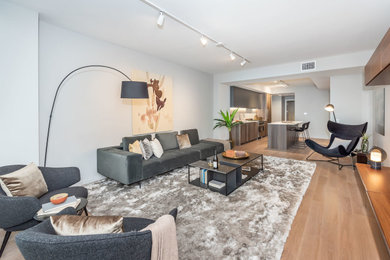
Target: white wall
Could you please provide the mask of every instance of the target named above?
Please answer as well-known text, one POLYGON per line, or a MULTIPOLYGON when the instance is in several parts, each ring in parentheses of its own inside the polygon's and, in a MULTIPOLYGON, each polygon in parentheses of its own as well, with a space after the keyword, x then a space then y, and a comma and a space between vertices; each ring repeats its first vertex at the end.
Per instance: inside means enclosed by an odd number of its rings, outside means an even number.
POLYGON ((372 136, 373 123, 372 112, 372 88, 366 88, 364 85, 364 77, 363 72, 353 74, 333 76, 330 79, 330 103, 334 105, 336 117, 338 122, 346 124, 361 124, 365 122, 368 122, 367 134, 372 136))
MULTIPOLYGON (((148 71, 171 76, 173 80, 174 117, 174 129, 198 128, 201 138, 210 137, 212 133, 212 76, 204 73, 168 62, 106 42, 94 39, 44 22, 40 22, 39 68, 40 84, 39 94, 40 100, 40 146, 42 154, 40 159, 42 163, 46 131, 51 103, 57 86, 63 77, 69 72, 77 67, 89 64, 102 64, 118 68, 130 76, 132 69, 148 71)), ((78 166, 82 173, 82 182, 89 182, 101 177, 96 171, 96 148, 120 144, 122 136, 128 136, 132 134, 131 113, 131 106, 129 101, 120 99, 120 84, 124 77, 118 73, 103 69, 93 69, 77 73, 67 80, 61 90, 54 112, 48 156, 48 166, 78 166)))
POLYGON ((282 121, 282 97, 277 95, 272 95, 271 112, 271 116, 272 122, 277 122, 282 121))
MULTIPOLYGON (((385 100, 385 134, 384 136, 379 134, 375 132, 375 111, 372 111, 373 124, 372 128, 373 136, 373 145, 370 144, 370 148, 374 145, 383 148, 386 152, 388 157, 384 163, 384 165, 389 166, 390 166, 390 85, 386 87, 385 94, 386 95, 385 100)), ((373 103, 372 108, 376 107, 375 106, 375 95, 372 95, 372 99, 373 103)))
POLYGON ((13 4, 2 1, 0 1, 0 93, 0 120, 1 124, 0 137, 0 165, 17 164, 26 164, 32 162, 39 163, 39 146, 38 138, 39 134, 38 113, 38 14, 34 12, 13 4))
MULTIPOLYGON (((295 121, 301 121, 306 122, 310 121, 309 131, 310 137, 315 138, 328 138, 329 136, 326 125, 329 118, 329 113, 324 110, 324 106, 329 103, 329 90, 323 89, 319 89, 314 86, 294 86, 296 87, 280 88, 274 91, 273 94, 284 93, 289 93, 294 94, 295 98, 295 121)), ((279 121, 275 119, 272 118, 272 121, 279 121)))

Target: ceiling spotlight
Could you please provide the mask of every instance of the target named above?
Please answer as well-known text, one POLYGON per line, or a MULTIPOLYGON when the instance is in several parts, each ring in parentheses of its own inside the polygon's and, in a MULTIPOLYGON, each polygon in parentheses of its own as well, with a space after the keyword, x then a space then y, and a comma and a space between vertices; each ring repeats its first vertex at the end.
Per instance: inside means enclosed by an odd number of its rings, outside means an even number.
POLYGON ((232 51, 230 54, 230 58, 232 62, 233 61, 237 58, 236 57, 232 51))
POLYGON ((246 65, 247 61, 244 59, 243 59, 240 64, 242 67, 246 65))
POLYGON ((163 13, 163 12, 160 11, 160 14, 157 20, 157 23, 158 27, 162 28, 163 26, 163 22, 164 24, 165 17, 163 13))
POLYGON ((200 41, 202 45, 202 46, 206 46, 208 41, 208 39, 204 36, 202 35, 200 39, 200 41))
POLYGON ((221 42, 217 42, 216 45, 218 47, 222 47, 225 45, 221 42))

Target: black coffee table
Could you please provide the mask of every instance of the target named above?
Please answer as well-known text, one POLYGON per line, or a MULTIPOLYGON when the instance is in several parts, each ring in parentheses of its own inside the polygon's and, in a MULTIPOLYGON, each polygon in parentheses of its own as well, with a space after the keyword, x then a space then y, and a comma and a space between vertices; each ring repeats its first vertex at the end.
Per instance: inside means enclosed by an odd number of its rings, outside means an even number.
MULTIPOLYGON (((209 165, 207 161, 200 160, 193 163, 188 164, 188 183, 196 186, 209 189, 220 193, 226 196, 228 195, 242 185, 247 181, 264 169, 263 162, 263 155, 261 154, 250 153, 250 155, 248 158, 240 160, 231 159, 223 157, 222 154, 218 154, 219 165, 217 170, 213 168, 213 167, 209 165), (191 180, 191 167, 196 167, 202 169, 208 170, 208 180, 207 184, 202 184, 199 177, 191 180), (208 185, 211 180, 216 180, 225 184, 225 186, 219 189, 208 185), (261 157, 260 165, 254 165, 253 161, 261 157), (251 166, 249 171, 242 170, 247 166, 251 166)), ((211 156, 208 160, 212 159, 211 156)))

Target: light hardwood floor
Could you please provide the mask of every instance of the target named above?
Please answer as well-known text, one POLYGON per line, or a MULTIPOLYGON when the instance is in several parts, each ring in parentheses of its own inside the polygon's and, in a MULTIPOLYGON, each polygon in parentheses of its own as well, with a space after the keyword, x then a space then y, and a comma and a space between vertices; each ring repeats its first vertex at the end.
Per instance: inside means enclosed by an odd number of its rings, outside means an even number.
MULTIPOLYGON (((373 214, 358 175, 351 167, 345 167, 340 171, 336 165, 323 162, 317 162, 317 167, 292 225, 290 233, 284 248, 282 259, 386 259, 390 259, 373 214)), ((272 156, 303 160, 312 152, 309 148, 294 148, 287 151, 280 151, 267 149, 267 139, 265 138, 235 148, 272 156)), ((322 159, 321 156, 315 156, 314 159, 322 159)), ((328 141, 322 140, 317 140, 323 143, 328 141)), ((345 163, 351 163, 348 159, 345 163)))
MULTIPOLYGON (((282 259, 385 259, 390 259, 368 201, 363 192, 363 188, 358 176, 350 167, 345 167, 339 171, 336 166, 328 163, 318 162, 316 170, 292 225, 290 233, 283 252, 282 259)), ((267 150, 267 139, 265 138, 235 148, 272 156, 302 160, 311 152, 309 148, 300 149, 296 148, 285 151, 267 150)), ((13 233, 1 259, 23 259, 16 246, 13 233)), ((0 236, 4 237, 4 232, 0 230, 0 236)))

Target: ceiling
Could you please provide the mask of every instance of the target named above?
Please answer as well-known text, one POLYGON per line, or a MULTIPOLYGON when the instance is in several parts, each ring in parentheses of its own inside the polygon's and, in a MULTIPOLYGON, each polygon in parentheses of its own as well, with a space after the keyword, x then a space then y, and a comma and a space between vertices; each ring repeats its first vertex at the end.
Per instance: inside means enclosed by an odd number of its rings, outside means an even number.
MULTIPOLYGON (((377 48, 376 47, 390 25, 390 0, 271 0, 212 0, 181 1, 177 0, 151 0, 152 2, 208 35, 223 43, 228 47, 251 61, 245 68, 255 67, 310 59, 377 48)), ((38 11, 42 20, 69 29, 158 57, 205 72, 212 73, 240 70, 239 60, 231 62, 227 51, 212 44, 202 47, 199 41, 199 35, 166 17, 163 29, 159 29, 155 23, 159 13, 139 0, 19 0, 7 0, 38 11)))
POLYGON ((287 84, 287 87, 280 87, 280 83, 279 80, 262 82, 244 84, 240 86, 243 87, 247 89, 264 92, 272 94, 273 93, 279 93, 280 91, 284 92, 288 92, 296 87, 317 87, 316 85, 311 78, 296 78, 292 79, 285 79, 280 82, 287 84))

